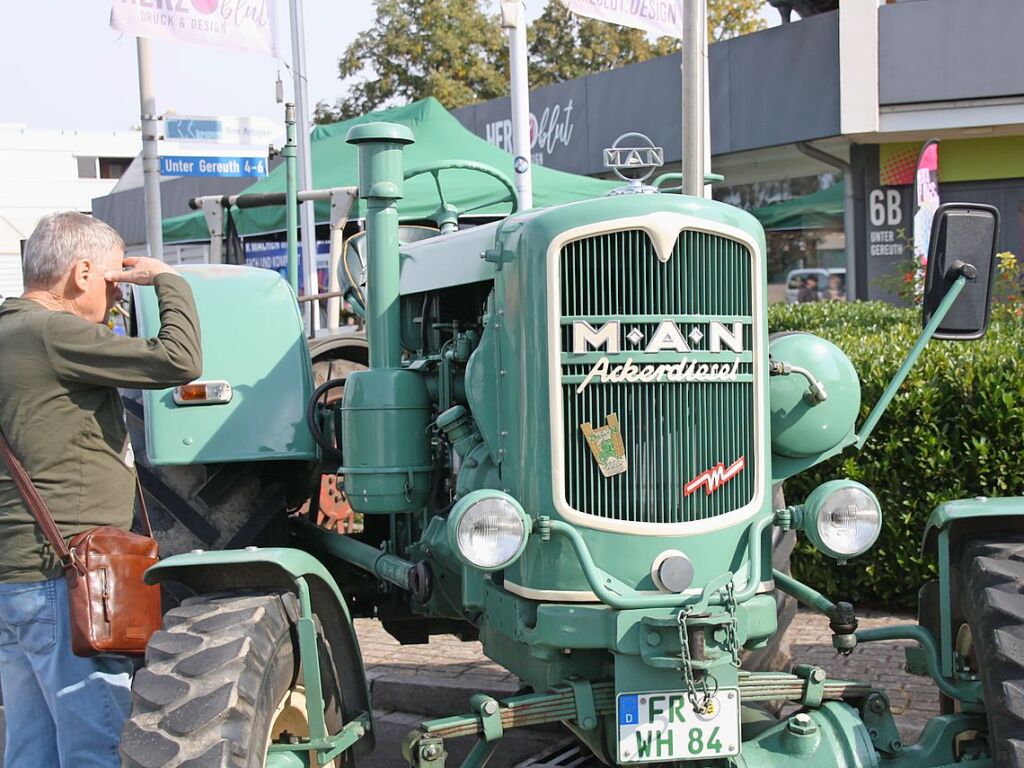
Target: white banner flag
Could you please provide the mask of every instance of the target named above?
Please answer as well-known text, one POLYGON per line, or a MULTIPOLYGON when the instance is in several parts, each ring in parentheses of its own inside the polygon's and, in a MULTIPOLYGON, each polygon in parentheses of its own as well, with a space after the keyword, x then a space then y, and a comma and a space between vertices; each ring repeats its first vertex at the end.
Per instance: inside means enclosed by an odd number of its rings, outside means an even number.
POLYGON ((577 14, 629 27, 638 28, 655 35, 682 39, 682 0, 566 0, 570 10, 577 14))
POLYGON ((275 13, 274 0, 112 0, 110 25, 113 29, 135 36, 227 48, 243 51, 276 55, 276 39, 274 31, 275 13))

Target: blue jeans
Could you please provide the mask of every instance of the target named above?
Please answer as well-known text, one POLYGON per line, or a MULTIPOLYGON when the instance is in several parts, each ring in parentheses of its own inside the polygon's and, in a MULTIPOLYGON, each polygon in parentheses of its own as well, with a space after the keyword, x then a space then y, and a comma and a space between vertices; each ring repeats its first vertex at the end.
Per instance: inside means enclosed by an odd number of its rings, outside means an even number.
POLYGON ((22 583, 0 583, 0 677, 6 723, 5 768, 115 768, 119 765, 118 746, 123 723, 129 712, 132 662, 124 657, 107 655, 89 658, 76 657, 71 650, 67 585, 63 576, 54 580, 22 583))

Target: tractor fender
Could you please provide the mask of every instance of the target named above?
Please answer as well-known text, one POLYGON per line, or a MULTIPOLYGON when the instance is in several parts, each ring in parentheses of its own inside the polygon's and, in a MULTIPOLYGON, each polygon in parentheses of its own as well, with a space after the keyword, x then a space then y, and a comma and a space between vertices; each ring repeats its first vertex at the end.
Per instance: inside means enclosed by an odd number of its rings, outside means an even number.
MULTIPOLYGON (((298 594, 300 578, 307 584, 313 612, 319 620, 332 654, 342 695, 346 723, 363 712, 372 718, 372 708, 361 654, 351 616, 343 596, 334 579, 322 564, 307 552, 290 548, 261 548, 251 547, 243 550, 199 551, 172 556, 149 568, 144 578, 149 585, 169 581, 181 583, 196 593, 249 589, 286 590, 298 594)), ((364 740, 372 750, 373 734, 372 728, 364 740)))
POLYGON ((327 332, 307 340, 310 356, 315 364, 318 360, 335 358, 346 359, 365 365, 368 359, 368 343, 364 331, 337 331, 327 332))
POLYGON ((952 539, 956 539, 959 533, 965 529, 973 534, 1012 527, 1019 532, 1021 521, 1024 517, 1024 497, 1015 497, 993 498, 980 496, 975 498, 951 501, 939 505, 930 515, 925 528, 921 552, 928 554, 937 552, 939 533, 948 529, 952 539))

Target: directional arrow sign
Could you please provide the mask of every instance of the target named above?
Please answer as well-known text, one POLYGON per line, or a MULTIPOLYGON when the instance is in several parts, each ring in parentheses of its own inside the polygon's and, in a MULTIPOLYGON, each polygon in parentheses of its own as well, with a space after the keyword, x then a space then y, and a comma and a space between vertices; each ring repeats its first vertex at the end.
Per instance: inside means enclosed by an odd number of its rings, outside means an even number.
POLYGON ((283 135, 283 126, 263 117, 204 117, 173 115, 165 115, 164 120, 164 136, 167 140, 180 141, 198 141, 237 145, 266 145, 283 135))
POLYGON ((222 137, 222 127, 220 122, 214 119, 168 118, 165 121, 165 138, 175 140, 193 140, 216 141, 222 137))

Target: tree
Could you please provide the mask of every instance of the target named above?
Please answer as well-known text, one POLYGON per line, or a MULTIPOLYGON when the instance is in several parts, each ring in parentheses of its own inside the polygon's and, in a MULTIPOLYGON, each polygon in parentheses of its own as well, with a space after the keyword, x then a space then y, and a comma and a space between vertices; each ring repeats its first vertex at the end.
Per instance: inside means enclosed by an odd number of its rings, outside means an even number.
POLYGON ((760 17, 759 12, 764 5, 764 0, 711 0, 707 3, 708 19, 708 42, 716 42, 758 31, 766 27, 764 19, 760 17))
MULTIPOLYGON (((642 30, 615 25, 571 13, 562 0, 549 0, 542 14, 529 29, 530 61, 530 86, 538 87, 587 75, 679 51, 679 41, 669 38, 661 38, 652 42, 642 30)), ((764 0, 709 0, 708 5, 708 42, 715 42, 762 29, 766 25, 758 12, 764 0)))
POLYGON ((342 81, 358 78, 348 89, 348 93, 331 106, 324 102, 317 103, 313 121, 320 123, 334 122, 388 106, 433 96, 449 109, 506 95, 508 86, 505 39, 496 16, 485 13, 479 0, 375 0, 376 16, 373 27, 347 47, 338 63, 339 76, 342 81))
MULTIPOLYGON (((506 39, 496 16, 484 11, 490 0, 375 0, 376 14, 374 25, 346 49, 337 66, 341 81, 354 80, 345 95, 332 106, 322 101, 316 105, 313 122, 328 123, 360 115, 379 108, 433 96, 449 109, 508 95, 506 39)), ((679 51, 679 41, 664 37, 652 42, 643 31, 570 14, 563 0, 550 0, 528 31, 531 87, 539 87, 595 73, 679 51)), ((764 0, 708 0, 708 32, 711 43, 765 27, 758 11, 764 0)))
POLYGON ((541 16, 535 20, 528 30, 530 86, 535 88, 580 77, 649 59, 660 54, 642 30, 624 27, 585 17, 570 12, 562 0, 549 0, 541 16))

